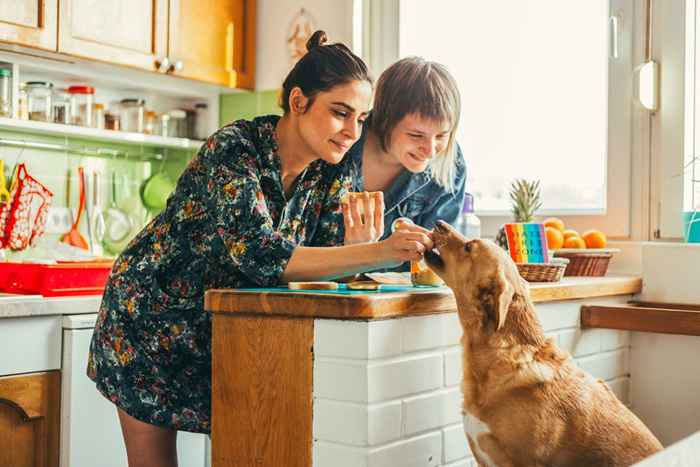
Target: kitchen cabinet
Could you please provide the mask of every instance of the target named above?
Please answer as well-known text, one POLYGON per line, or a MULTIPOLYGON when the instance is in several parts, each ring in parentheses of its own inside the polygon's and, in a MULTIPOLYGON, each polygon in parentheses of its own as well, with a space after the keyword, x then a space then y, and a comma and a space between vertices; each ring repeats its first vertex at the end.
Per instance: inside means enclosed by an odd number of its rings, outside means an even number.
POLYGON ((57 49, 57 22, 58 0, 13 0, 0 2, 0 41, 6 42, 53 51, 57 49))
POLYGON ((156 63, 163 58, 167 50, 168 32, 167 28, 168 0, 61 0, 58 41, 58 51, 64 53, 91 59, 150 70, 154 69, 156 63))
POLYGON ((210 82, 231 87, 253 89, 255 70, 256 0, 170 0, 168 56, 172 64, 172 73, 180 77, 210 82))
POLYGON ((18 467, 57 467, 59 460, 59 431, 60 371, 55 371, 0 377, 0 450, 0 465, 18 467))

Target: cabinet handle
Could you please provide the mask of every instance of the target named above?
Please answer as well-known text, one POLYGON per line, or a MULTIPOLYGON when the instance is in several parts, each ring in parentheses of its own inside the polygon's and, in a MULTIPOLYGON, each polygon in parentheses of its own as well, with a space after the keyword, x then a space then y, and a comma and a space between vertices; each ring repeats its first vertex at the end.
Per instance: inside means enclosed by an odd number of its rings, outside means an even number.
POLYGON ((171 69, 172 65, 168 57, 163 57, 162 59, 156 60, 154 64, 155 64, 156 71, 160 73, 166 73, 171 69))
POLYGON ((172 63, 168 69, 168 73, 177 72, 181 71, 184 67, 184 63, 180 60, 178 60, 173 63, 172 63))

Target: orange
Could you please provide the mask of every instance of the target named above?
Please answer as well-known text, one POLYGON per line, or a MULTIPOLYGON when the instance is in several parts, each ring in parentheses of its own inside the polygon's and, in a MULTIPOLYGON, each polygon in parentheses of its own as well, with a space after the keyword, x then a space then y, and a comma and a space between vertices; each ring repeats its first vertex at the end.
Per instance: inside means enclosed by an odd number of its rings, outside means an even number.
POLYGON ((547 240, 547 247, 551 250, 555 250, 561 248, 564 243, 564 238, 562 233, 558 229, 551 227, 545 227, 545 232, 547 240))
POLYGON ((570 236, 570 237, 566 239, 563 243, 563 247, 566 248, 586 249, 586 244, 584 240, 580 237, 578 236, 570 236))
POLYGON ((587 248, 605 248, 607 244, 607 240, 606 236, 603 232, 596 230, 587 230, 582 236, 587 248))
POLYGON ((561 219, 555 217, 552 217, 545 219, 543 223, 544 223, 545 227, 551 227, 563 232, 565 228, 565 224, 564 223, 561 219))
POLYGON ((580 236, 580 234, 575 230, 571 229, 567 229, 563 231, 563 234, 564 240, 572 236, 580 236))

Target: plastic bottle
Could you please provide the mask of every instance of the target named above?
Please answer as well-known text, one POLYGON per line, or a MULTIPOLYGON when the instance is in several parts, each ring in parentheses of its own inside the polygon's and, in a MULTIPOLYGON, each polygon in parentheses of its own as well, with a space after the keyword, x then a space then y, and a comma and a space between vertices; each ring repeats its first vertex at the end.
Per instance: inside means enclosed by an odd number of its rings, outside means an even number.
POLYGON ((455 227, 461 234, 468 238, 479 238, 481 235, 481 221, 474 213, 474 205, 473 196, 469 193, 465 193, 464 203, 463 205, 462 212, 458 218, 455 227))

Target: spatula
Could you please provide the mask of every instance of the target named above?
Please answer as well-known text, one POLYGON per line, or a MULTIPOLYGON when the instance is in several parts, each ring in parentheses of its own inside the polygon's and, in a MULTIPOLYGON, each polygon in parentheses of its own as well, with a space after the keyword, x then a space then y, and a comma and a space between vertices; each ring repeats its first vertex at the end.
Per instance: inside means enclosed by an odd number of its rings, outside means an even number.
POLYGON ((84 236, 80 233, 79 228, 82 213, 85 207, 85 180, 83 167, 78 167, 79 178, 78 176, 79 184, 79 204, 75 220, 69 231, 61 239, 62 242, 82 249, 89 250, 89 245, 84 236))

